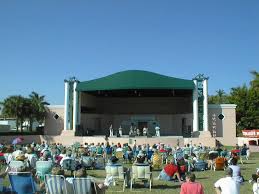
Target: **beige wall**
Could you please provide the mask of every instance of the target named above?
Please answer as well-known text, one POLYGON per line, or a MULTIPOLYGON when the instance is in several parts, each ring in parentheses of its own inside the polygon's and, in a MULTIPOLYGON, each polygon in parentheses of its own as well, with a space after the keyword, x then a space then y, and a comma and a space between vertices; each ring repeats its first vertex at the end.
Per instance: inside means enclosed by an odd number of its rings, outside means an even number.
POLYGON ((57 135, 61 134, 61 133, 64 128, 64 106, 62 105, 51 105, 49 106, 48 107, 48 113, 45 122, 45 126, 44 130, 46 135, 57 135), (55 119, 54 116, 56 114, 60 117, 57 119, 55 119))
POLYGON ((220 105, 209 105, 209 128, 211 132, 212 130, 212 126, 213 124, 212 117, 214 113, 216 116, 216 125, 217 137, 216 139, 220 141, 222 144, 227 145, 234 145, 237 143, 236 132, 236 109, 235 111, 236 105, 232 104, 222 104, 220 105), (221 120, 218 117, 219 114, 223 114, 225 119, 221 120))

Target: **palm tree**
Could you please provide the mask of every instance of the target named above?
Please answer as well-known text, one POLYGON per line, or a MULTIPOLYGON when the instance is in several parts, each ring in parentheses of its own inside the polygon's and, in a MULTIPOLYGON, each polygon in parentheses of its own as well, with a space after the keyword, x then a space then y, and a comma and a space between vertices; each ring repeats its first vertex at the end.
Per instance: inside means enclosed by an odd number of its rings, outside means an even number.
POLYGON ((46 106, 50 104, 44 100, 45 96, 41 96, 37 93, 33 91, 30 95, 29 95, 33 111, 31 116, 30 119, 30 129, 32 129, 32 124, 34 120, 35 120, 40 123, 42 123, 44 120, 46 116, 47 110, 46 106))
POLYGON ((218 99, 218 103, 220 104, 225 103, 225 99, 226 95, 225 91, 221 89, 217 90, 216 93, 218 95, 216 95, 218 99))
POLYGON ((251 71, 250 73, 252 74, 254 78, 250 83, 253 88, 257 88, 258 90, 259 86, 259 72, 255 71, 251 71))
POLYGON ((2 113, 4 117, 15 118, 16 120, 16 129, 18 132, 19 125, 20 123, 21 127, 21 132, 22 130, 22 126, 24 119, 23 109, 24 99, 22 96, 18 95, 19 96, 11 96, 5 99, 3 103, 2 102, 3 108, 2 113))

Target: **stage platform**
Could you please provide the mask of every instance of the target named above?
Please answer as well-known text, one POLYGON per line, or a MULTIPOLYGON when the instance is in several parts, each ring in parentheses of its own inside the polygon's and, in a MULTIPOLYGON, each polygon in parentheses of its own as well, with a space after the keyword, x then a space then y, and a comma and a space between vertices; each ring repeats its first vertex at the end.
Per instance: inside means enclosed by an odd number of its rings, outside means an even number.
MULTIPOLYGON (((178 146, 176 145, 183 146, 187 144, 187 143, 192 144, 197 144, 202 143, 203 145, 208 146, 215 147, 215 139, 208 136, 206 136, 195 138, 185 138, 182 136, 162 136, 158 137, 154 136, 150 137, 139 136, 133 137, 125 136, 120 137, 108 137, 109 144, 113 143, 116 144, 120 143, 123 144, 128 143, 129 145, 133 145, 136 139, 136 145, 146 144, 150 144, 151 145, 155 144, 160 143, 166 144, 172 146, 178 146)), ((62 131, 61 135, 28 135, 20 136, 24 138, 23 144, 29 144, 33 142, 40 143, 44 141, 48 143, 61 143, 67 146, 71 145, 76 142, 78 142, 81 144, 88 143, 88 144, 92 143, 96 144, 105 142, 105 136, 75 136, 73 131, 62 131)), ((11 144, 12 140, 20 135, 16 136, 0 136, 0 142, 11 144)))

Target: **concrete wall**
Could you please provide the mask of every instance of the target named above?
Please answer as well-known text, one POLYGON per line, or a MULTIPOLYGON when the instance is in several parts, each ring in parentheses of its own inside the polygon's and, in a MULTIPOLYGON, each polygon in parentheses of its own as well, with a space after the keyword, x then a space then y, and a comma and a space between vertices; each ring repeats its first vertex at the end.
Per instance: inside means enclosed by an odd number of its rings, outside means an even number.
POLYGON ((45 128, 44 130, 46 135, 60 135, 62 131, 64 128, 64 106, 62 105, 52 105, 48 106, 48 113, 45 122, 45 128), (56 119, 53 117, 57 114, 59 117, 56 119))
POLYGON ((214 113, 216 116, 216 125, 213 126, 216 126, 216 139, 225 145, 234 145, 237 143, 236 130, 236 105, 232 104, 223 104, 219 105, 209 105, 209 128, 212 133, 213 121, 212 117, 214 113), (224 119, 220 120, 218 117, 219 113, 220 114, 224 115, 224 119))

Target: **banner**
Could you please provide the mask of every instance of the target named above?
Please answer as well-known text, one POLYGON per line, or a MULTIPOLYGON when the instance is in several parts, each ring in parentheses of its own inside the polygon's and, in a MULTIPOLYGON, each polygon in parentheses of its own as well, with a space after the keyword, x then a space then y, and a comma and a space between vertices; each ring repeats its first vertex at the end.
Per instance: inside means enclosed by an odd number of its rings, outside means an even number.
POLYGON ((250 130, 242 130, 243 137, 258 138, 259 138, 259 129, 254 129, 250 130))

